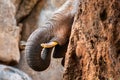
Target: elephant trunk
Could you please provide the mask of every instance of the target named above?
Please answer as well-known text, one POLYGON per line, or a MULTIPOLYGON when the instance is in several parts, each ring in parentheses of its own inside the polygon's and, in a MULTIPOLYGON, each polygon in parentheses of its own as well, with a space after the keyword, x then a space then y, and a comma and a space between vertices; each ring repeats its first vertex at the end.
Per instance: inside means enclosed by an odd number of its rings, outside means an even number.
POLYGON ((25 47, 26 54, 27 62, 30 67, 36 71, 42 71, 46 69, 46 67, 47 69, 50 63, 51 55, 51 48, 47 49, 43 50, 45 49, 42 50, 42 47, 40 45, 41 43, 45 43, 49 41, 50 39, 50 35, 48 31, 47 32, 47 28, 39 28, 33 32, 28 39, 27 43, 26 44, 26 49, 25 47), (44 55, 46 56, 43 60, 41 57, 41 51, 45 50, 44 51, 43 54, 44 52, 48 54, 44 55))
MULTIPOLYGON (((45 23, 45 25, 39 28, 32 33, 29 38, 27 42, 25 50, 26 52, 26 56, 28 65, 33 69, 37 71, 42 71, 49 67, 51 57, 51 53, 52 49, 51 48, 43 49, 42 48, 40 45, 41 43, 45 43, 54 41, 58 43, 58 45, 62 46, 62 45, 66 44, 66 40, 69 40, 67 39, 70 35, 71 27, 72 25, 74 16, 77 10, 76 6, 77 8, 78 4, 76 3, 80 1, 78 0, 67 0, 65 4, 59 9, 55 12, 53 16, 45 23), (42 52, 44 54, 41 54, 41 50, 42 52)), ((55 51, 59 49, 60 47, 55 50, 55 51)))

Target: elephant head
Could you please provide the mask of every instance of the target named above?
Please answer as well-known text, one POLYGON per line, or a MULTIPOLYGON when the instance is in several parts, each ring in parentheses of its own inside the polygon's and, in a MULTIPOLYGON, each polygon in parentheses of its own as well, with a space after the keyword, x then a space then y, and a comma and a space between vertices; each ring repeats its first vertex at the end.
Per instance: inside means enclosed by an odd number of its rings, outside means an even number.
POLYGON ((25 50, 26 52, 26 56, 28 65, 33 69, 36 71, 42 71, 48 68, 50 64, 51 56, 51 54, 53 47, 56 45, 53 55, 53 57, 62 57, 60 56, 64 57, 63 53, 64 54, 65 54, 67 47, 68 42, 67 44, 67 42, 69 38, 71 30, 71 28, 73 21, 74 16, 76 7, 74 6, 73 5, 73 4, 75 0, 68 0, 61 8, 56 11, 53 15, 45 24, 45 25, 42 26, 35 30, 30 36, 27 41, 25 50), (58 43, 54 45, 55 42, 58 43), (53 46, 51 46, 52 44, 53 46), (43 44, 44 43, 46 44, 43 44), (48 47, 49 46, 51 47, 48 47))

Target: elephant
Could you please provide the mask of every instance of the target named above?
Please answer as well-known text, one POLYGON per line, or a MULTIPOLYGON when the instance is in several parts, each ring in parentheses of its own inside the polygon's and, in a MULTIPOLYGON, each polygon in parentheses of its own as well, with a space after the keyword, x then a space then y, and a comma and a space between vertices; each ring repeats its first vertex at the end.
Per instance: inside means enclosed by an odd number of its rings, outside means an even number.
POLYGON ((77 13, 79 0, 67 0, 59 9, 55 11, 52 17, 47 21, 46 22, 43 26, 41 26, 34 31, 30 36, 27 41, 25 49, 26 57, 27 62, 28 64, 33 70, 38 71, 42 71, 46 70, 49 66, 50 64, 52 51, 53 53, 53 57, 55 58, 59 58, 64 57, 65 53, 66 53, 69 37, 70 37, 71 29, 74 19, 75 14, 77 13))

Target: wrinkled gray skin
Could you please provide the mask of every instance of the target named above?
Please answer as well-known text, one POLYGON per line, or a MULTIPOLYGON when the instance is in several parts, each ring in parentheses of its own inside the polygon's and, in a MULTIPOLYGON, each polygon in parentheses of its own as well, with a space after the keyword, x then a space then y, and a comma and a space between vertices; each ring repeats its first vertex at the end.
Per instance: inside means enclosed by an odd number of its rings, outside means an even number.
POLYGON ((66 52, 67 42, 69 38, 71 30, 71 27, 73 22, 74 16, 78 8, 78 6, 79 0, 67 0, 64 5, 53 14, 53 16, 45 23, 46 24, 37 29, 32 33, 28 39, 25 50, 26 52, 26 56, 28 65, 33 69, 36 71, 42 71, 48 68, 50 64, 51 54, 52 48, 44 49, 44 50, 43 52, 42 49, 43 48, 39 45, 42 43, 46 43, 52 41, 57 41, 59 45, 58 47, 57 45, 53 54, 54 57, 61 57, 58 55, 62 55, 62 57, 65 57, 61 54, 66 52), (45 58, 41 58, 41 50, 44 57, 45 58))

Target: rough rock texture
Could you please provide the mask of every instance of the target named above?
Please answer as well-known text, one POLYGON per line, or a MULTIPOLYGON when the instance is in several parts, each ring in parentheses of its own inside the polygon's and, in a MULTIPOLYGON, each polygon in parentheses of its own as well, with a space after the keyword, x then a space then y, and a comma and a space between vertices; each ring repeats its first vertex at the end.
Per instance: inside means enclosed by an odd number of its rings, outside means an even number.
POLYGON ((13 3, 16 8, 16 13, 17 11, 19 6, 22 0, 11 0, 12 4, 13 3))
POLYGON ((84 0, 79 7, 80 7, 78 13, 75 18, 70 39, 69 45, 66 57, 65 70, 64 76, 63 80, 120 80, 120 0, 84 0))
POLYGON ((0 80, 32 80, 28 75, 21 71, 15 68, 9 66, 1 65, 0 66, 0 80))
MULTIPOLYGON (((29 15, 31 11, 32 11, 34 7, 37 3, 39 0, 22 0, 19 6, 17 11, 16 18, 18 22, 22 19, 29 15)), ((15 1, 18 2, 17 0, 15 1)))
POLYGON ((14 15, 15 15, 15 11, 16 11, 15 7, 11 1, 9 0, 0 0, 0 61, 1 63, 12 64, 18 63, 18 62, 20 58, 19 49, 18 45, 19 39, 20 28, 16 26, 16 21, 14 15))

